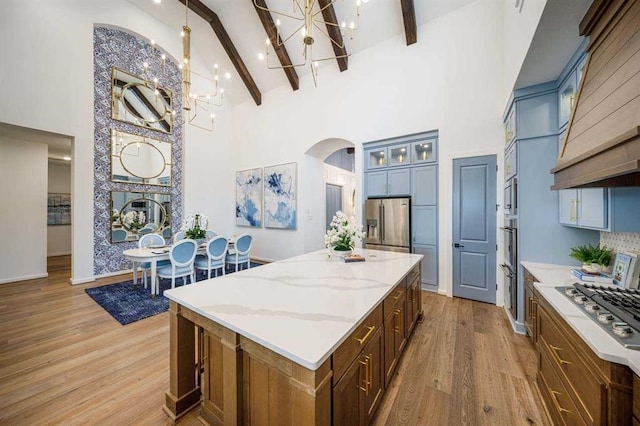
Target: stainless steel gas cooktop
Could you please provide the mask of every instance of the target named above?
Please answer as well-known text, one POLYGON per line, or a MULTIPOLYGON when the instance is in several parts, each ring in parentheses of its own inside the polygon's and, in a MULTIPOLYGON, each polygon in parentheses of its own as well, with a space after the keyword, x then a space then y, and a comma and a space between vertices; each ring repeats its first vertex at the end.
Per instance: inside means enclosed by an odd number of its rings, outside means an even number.
POLYGON ((579 306, 590 318, 625 347, 634 350, 640 350, 640 291, 598 285, 573 283, 573 286, 556 288, 575 304, 579 306))

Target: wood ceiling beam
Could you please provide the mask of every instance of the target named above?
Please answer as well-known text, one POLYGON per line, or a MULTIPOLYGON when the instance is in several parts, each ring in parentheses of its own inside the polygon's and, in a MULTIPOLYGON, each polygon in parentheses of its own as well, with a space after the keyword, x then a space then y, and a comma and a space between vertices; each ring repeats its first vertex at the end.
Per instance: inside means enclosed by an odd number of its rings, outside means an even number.
MULTIPOLYGON (((189 9, 208 22, 215 33, 224 49, 248 90, 257 105, 261 105, 261 93, 244 62, 240 56, 217 14, 210 9, 199 0, 189 0, 188 5, 189 9)), ((187 0, 178 0, 184 5, 187 0)))
POLYGON ((333 5, 331 0, 318 0, 318 3, 322 11, 323 17, 326 24, 327 32, 331 40, 331 44, 338 63, 339 68, 341 72, 348 69, 348 56, 333 5))
POLYGON ((402 11, 407 45, 413 44, 417 42, 417 28, 414 3, 414 0, 400 0, 401 4, 402 11))
POLYGON ((284 72, 293 90, 298 90, 299 86, 299 79, 286 49, 282 41, 277 32, 276 26, 270 13, 266 9, 268 8, 266 4, 265 0, 248 0, 251 1, 261 21, 266 33, 277 56, 284 72))

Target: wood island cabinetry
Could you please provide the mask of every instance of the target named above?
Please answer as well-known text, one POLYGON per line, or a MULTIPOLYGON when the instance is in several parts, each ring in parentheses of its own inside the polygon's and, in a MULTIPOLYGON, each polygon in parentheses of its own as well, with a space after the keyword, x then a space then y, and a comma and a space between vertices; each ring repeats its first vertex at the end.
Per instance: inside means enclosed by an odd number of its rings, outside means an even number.
POLYGON ((376 251, 371 260, 359 265, 331 264, 322 253, 322 268, 314 253, 300 256, 298 261, 265 266, 261 274, 247 271, 224 278, 217 278, 215 289, 197 285, 167 292, 170 298, 170 389, 166 395, 165 412, 175 420, 194 407, 200 405, 200 418, 205 424, 226 425, 261 424, 294 425, 367 425, 371 423, 397 367, 398 361, 421 313, 420 276, 420 256, 376 251), (327 269, 344 273, 344 268, 359 268, 360 274, 346 274, 352 278, 329 278, 336 281, 325 287, 348 289, 341 301, 333 299, 327 310, 337 303, 358 306, 368 292, 380 291, 368 309, 363 306, 358 321, 355 314, 341 310, 332 316, 315 312, 291 316, 297 306, 282 307, 282 297, 291 291, 291 273, 300 269, 303 264, 307 275, 300 279, 296 291, 317 292, 318 285, 305 285, 311 274, 327 281, 327 269), (245 312, 250 312, 246 298, 253 297, 252 304, 261 303, 264 307, 251 309, 267 314, 265 321, 275 321, 269 318, 276 304, 293 331, 307 327, 306 343, 302 345, 290 337, 263 327, 263 323, 247 322, 245 312), (274 341, 247 336, 229 328, 227 322, 206 314, 226 294, 234 294, 233 299, 224 304, 224 312, 240 313, 239 324, 269 335, 274 341), (286 283, 275 285, 280 294, 264 302, 266 296, 252 295, 236 291, 244 275, 244 284, 255 290, 257 285, 271 285, 276 277, 286 277, 286 283), (325 327, 348 320, 354 324, 334 340, 318 334, 310 338, 323 322, 325 327), (371 283, 395 264, 399 269, 397 277, 372 287, 371 283), (309 355, 308 346, 323 338, 328 344, 309 355), (357 301, 351 297, 355 288, 360 288, 357 301), (296 324, 295 317, 304 318, 296 324), (259 282, 266 277, 271 281, 259 282))

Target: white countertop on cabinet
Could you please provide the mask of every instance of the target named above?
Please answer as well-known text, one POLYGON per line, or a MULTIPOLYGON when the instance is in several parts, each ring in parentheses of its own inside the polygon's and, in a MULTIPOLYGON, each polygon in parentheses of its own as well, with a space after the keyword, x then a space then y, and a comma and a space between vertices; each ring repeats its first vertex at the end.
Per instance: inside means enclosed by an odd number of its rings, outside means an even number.
POLYGON ((164 295, 175 302, 240 334, 309 369, 317 369, 411 269, 421 261, 422 255, 360 249, 355 251, 366 258, 365 262, 346 263, 340 258, 328 257, 326 249, 291 258, 232 274, 165 291, 164 295))
MULTIPOLYGON (((555 287, 570 285, 564 282, 569 278, 569 270, 574 267, 569 266, 545 264, 529 262, 520 262, 536 279, 535 288, 542 297, 546 300, 601 359, 629 366, 640 377, 640 351, 627 349, 605 331, 580 308, 555 287)), ((569 279, 569 282, 578 281, 569 279)))

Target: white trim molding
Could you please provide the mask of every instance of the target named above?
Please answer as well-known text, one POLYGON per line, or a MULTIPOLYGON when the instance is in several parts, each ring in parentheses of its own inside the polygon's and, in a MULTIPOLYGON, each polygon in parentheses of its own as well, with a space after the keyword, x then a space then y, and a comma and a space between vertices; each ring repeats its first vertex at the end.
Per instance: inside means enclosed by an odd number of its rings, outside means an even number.
POLYGON ((0 284, 3 284, 16 282, 29 280, 42 278, 46 278, 48 277, 48 273, 45 273, 41 274, 37 274, 26 276, 9 278, 7 279, 0 279, 0 284))

